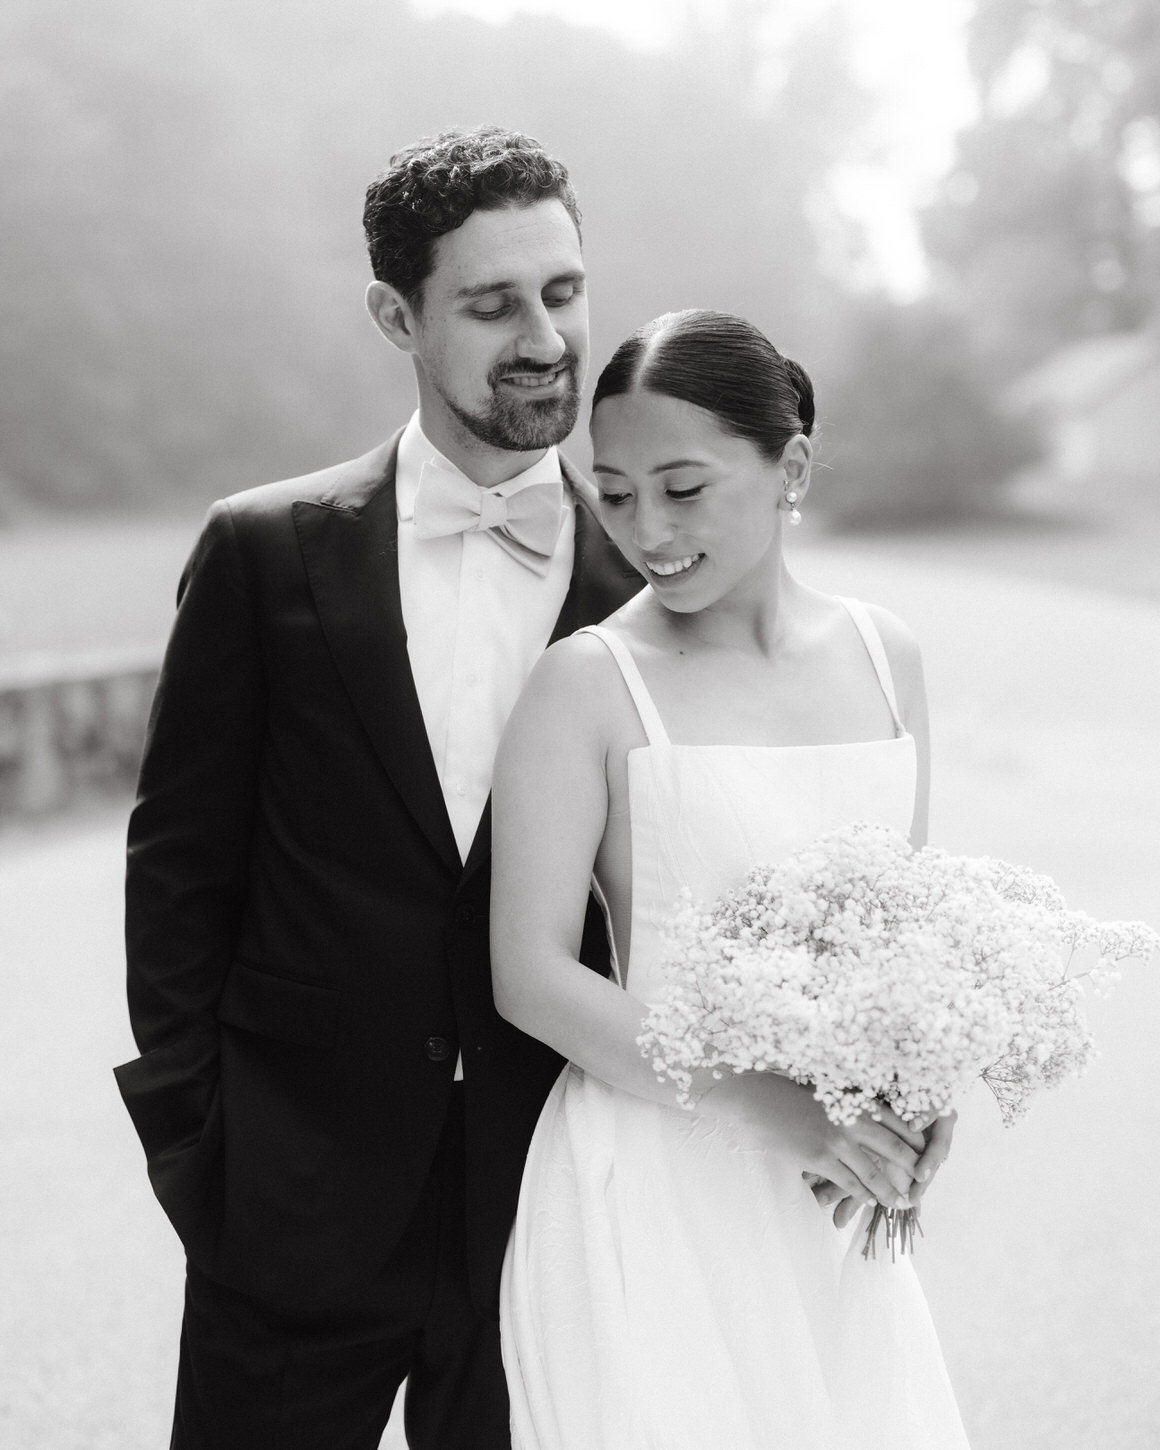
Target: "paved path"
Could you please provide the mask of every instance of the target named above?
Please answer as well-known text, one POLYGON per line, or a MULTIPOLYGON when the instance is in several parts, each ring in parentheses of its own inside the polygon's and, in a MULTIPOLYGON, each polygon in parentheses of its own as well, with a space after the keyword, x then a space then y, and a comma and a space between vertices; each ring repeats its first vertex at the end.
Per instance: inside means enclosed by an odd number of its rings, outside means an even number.
MULTIPOLYGON (((167 1442, 181 1275, 181 1255, 147 1187, 139 1152, 108 1069, 134 1054, 121 995, 120 898, 123 809, 0 837, 0 961, 6 997, 0 1020, 0 1159, 4 1180, 0 1204, 0 1443, 8 1450, 160 1450, 167 1442)), ((1153 1100, 1160 1097, 1160 1062, 1154 1046, 1160 1015, 1160 970, 1142 972, 1090 1012, 1105 1054, 1086 1079, 1046 1098, 1022 1127, 1005 1134, 983 1092, 963 1104, 955 1155, 927 1206, 920 1265, 976 1450, 1144 1450, 1160 1443, 1160 1241, 1152 1224, 1160 1193, 1153 1100)), ((937 747, 933 835, 950 849, 994 852, 1053 873, 1075 903, 1102 915, 1160 917, 1160 608, 1114 596, 863 556, 802 543, 799 572, 814 583, 889 604, 912 623, 925 641, 937 747)), ((402 1446, 396 1430, 383 1445, 402 1446)))

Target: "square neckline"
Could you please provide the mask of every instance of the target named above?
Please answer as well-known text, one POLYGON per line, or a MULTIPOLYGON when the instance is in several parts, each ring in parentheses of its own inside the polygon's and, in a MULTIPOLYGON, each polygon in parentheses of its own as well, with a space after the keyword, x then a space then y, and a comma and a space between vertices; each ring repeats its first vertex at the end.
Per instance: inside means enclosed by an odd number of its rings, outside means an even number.
POLYGON ((914 742, 914 735, 904 730, 894 736, 848 741, 790 744, 749 745, 745 744, 686 744, 670 741, 650 741, 642 745, 629 747, 625 756, 630 756, 638 752, 659 749, 667 749, 671 751, 773 751, 790 752, 810 750, 835 750, 863 748, 907 742, 914 742))
POLYGON ((834 597, 844 606, 863 643, 895 725, 894 736, 850 741, 793 743, 789 744, 685 744, 672 741, 630 649, 624 640, 605 625, 589 625, 576 632, 591 634, 601 640, 612 655, 631 697, 646 735, 646 744, 630 747, 626 752, 626 758, 642 750, 666 748, 672 751, 791 751, 853 749, 895 744, 900 741, 916 742, 913 734, 907 730, 901 719, 889 662, 879 633, 862 601, 840 595, 834 597))

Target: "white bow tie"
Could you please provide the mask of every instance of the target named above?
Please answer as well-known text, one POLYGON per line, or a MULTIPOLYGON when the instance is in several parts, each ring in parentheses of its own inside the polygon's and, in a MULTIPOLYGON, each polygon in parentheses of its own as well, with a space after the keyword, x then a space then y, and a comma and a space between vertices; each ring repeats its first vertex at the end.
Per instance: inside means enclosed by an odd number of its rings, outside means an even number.
POLYGON ((495 489, 483 489, 458 472, 429 461, 423 464, 414 505, 414 522, 417 534, 426 539, 466 532, 487 532, 500 547, 540 576, 546 576, 559 534, 563 501, 563 484, 559 478, 536 482, 499 484, 495 489))

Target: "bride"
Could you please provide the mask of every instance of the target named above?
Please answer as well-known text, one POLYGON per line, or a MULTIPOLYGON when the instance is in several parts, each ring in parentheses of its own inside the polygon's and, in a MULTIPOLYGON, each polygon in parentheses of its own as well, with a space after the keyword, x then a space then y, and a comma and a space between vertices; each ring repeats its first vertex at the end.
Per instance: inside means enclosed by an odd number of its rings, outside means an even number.
POLYGON ((806 499, 811 467, 812 387, 804 372, 740 317, 693 310, 656 318, 621 345, 597 382, 592 419, 595 470, 605 528, 648 585, 605 624, 558 643, 540 661, 510 721, 497 762, 494 784, 493 971, 499 1012, 570 1060, 545 1105, 530 1149, 501 1289, 501 1329, 517 1450, 954 1450, 967 1444, 912 1262, 862 1256, 866 1206, 916 1204, 949 1147, 951 1117, 918 1134, 892 1115, 835 1127, 807 1088, 770 1071, 699 1082, 695 1112, 682 1111, 635 1044, 648 1006, 660 994, 659 929, 683 887, 705 903, 741 881, 751 864, 775 861, 840 825, 876 819, 924 840, 928 780, 926 715, 919 653, 904 625, 883 610, 819 593, 793 579, 781 554, 782 530, 806 499), (590 973, 576 959, 590 885, 604 903, 614 952, 613 980, 590 973))

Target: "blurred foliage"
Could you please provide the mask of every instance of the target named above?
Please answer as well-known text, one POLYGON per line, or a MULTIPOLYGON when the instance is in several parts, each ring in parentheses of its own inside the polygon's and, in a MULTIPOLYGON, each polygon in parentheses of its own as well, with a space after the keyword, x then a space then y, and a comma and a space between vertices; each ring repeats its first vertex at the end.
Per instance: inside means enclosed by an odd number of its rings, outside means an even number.
POLYGON ((991 374, 975 360, 962 321, 933 300, 901 306, 873 298, 851 308, 842 371, 820 417, 820 457, 826 466, 816 471, 809 501, 845 527, 899 528, 964 517, 993 510, 1012 474, 1038 457, 1038 439, 1028 423, 1007 413, 996 400, 991 374))
POLYGON ((18 0, 3 10, 0 165, 10 221, 2 243, 0 469, 42 499, 114 502, 171 497, 205 479, 214 490, 234 476, 312 451, 316 386, 340 367, 334 323, 333 259, 325 228, 311 236, 317 174, 294 179, 297 142, 274 86, 259 34, 220 5, 67 4, 59 0, 18 0), (303 251, 314 244, 314 276, 303 275, 303 251))
POLYGON ((0 19, 0 172, 10 219, 0 244, 0 474, 42 501, 124 503, 210 496, 271 477, 305 471, 370 447, 414 407, 411 366, 378 338, 363 310, 362 190, 399 145, 449 124, 496 120, 532 132, 569 161, 585 213, 597 362, 637 323, 673 306, 714 305, 746 312, 789 347, 820 346, 834 288, 816 275, 807 203, 843 140, 841 78, 818 47, 804 55, 796 83, 762 112, 751 101, 753 53, 742 41, 751 5, 738 7, 739 28, 709 32, 675 55, 636 55, 599 32, 528 18, 501 28, 458 17, 419 23, 400 0, 345 0, 325 8, 303 0, 238 7, 230 0, 175 0, 153 8, 132 0, 10 0, 0 19), (828 101, 803 110, 800 87, 818 86, 828 101))
MULTIPOLYGON (((399 145, 448 125, 493 120, 528 131, 568 160, 584 208, 595 370, 629 330, 660 311, 699 304, 743 312, 813 372, 825 424, 817 498, 847 520, 962 511, 990 503, 1031 446, 997 402, 1003 379, 1079 328, 1124 325, 1152 305, 1146 227, 1115 159, 1155 111, 1155 24, 1129 0, 980 0, 971 49, 985 104, 979 125, 962 138, 958 167, 926 218, 929 248, 940 263, 938 302, 905 307, 847 292, 820 260, 836 253, 827 176, 868 134, 874 106, 852 77, 841 0, 821 9, 777 67, 783 81, 771 94, 759 84, 764 0, 733 0, 728 26, 707 25, 672 52, 636 54, 602 32, 526 16, 500 27, 457 16, 419 22, 402 0, 250 0, 166 0, 9 0, 0 13, 0 173, 9 217, 0 237, 0 519, 4 486, 43 505, 188 505, 269 478, 307 471, 371 447, 411 412, 414 391, 409 362, 381 341, 363 311, 362 191, 399 145), (1043 36, 1081 31, 1094 52, 1048 49, 1067 82, 1058 114, 1045 97, 1008 111, 999 106, 1010 57, 1043 36), (1101 76, 1120 75, 1113 109, 1096 125, 1101 76)), ((583 437, 569 447, 584 462, 583 437)))
POLYGON ((941 286, 970 320, 971 337, 991 365, 1009 377, 1081 334, 1135 328, 1155 312, 1160 281, 1160 9, 1153 0, 978 0, 969 31, 969 54, 982 101, 979 122, 960 138, 957 162, 924 219, 927 250, 942 265, 941 286))

